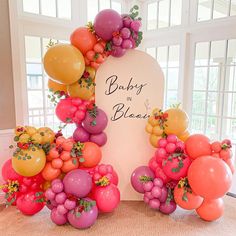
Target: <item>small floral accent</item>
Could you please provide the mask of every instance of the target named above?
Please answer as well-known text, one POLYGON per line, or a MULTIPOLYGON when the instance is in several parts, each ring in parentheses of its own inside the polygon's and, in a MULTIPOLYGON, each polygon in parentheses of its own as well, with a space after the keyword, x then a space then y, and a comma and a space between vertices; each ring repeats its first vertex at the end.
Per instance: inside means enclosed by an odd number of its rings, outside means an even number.
POLYGON ((104 176, 97 181, 94 183, 98 186, 102 186, 102 187, 106 186, 110 184, 110 180, 105 176, 104 176))
POLYGON ((182 198, 183 201, 188 202, 187 192, 188 193, 190 193, 191 195, 192 191, 192 190, 189 184, 188 179, 186 176, 185 178, 181 178, 181 179, 178 183, 178 188, 183 188, 184 190, 184 192, 182 198))
POLYGON ((78 142, 74 144, 72 149, 70 153, 72 157, 76 158, 78 159, 73 159, 73 161, 72 161, 74 165, 76 165, 78 160, 81 164, 82 163, 86 160, 82 157, 82 152, 84 148, 84 144, 80 142, 78 142))
POLYGON ((53 103, 54 106, 56 106, 60 100, 61 99, 67 98, 68 96, 68 94, 64 91, 59 91, 59 90, 54 92, 52 89, 49 89, 50 94, 48 96, 49 100, 53 103))
POLYGON ((153 178, 148 176, 140 176, 139 179, 142 183, 147 183, 145 182, 153 181, 153 178))

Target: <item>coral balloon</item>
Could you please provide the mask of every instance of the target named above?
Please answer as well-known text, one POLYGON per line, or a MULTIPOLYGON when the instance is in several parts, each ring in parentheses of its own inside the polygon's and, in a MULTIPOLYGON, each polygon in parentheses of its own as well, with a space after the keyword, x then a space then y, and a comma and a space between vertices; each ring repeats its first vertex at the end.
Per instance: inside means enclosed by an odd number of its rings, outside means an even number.
POLYGON ((17 207, 23 214, 28 215, 33 215, 37 213, 43 209, 44 205, 44 203, 40 202, 37 201, 38 197, 35 195, 37 195, 37 191, 32 191, 30 192, 25 193, 27 194, 23 194, 19 197, 17 199, 16 205, 17 207))
POLYGON ((222 198, 217 198, 219 199, 208 200, 204 200, 202 204, 196 211, 197 213, 203 220, 208 221, 212 221, 216 220, 222 216, 224 212, 224 203, 222 198))
POLYGON ((107 9, 100 11, 96 16, 94 22, 94 29, 97 35, 103 39, 104 40, 111 40, 114 32, 118 31, 122 28, 123 24, 122 18, 119 13, 111 9, 107 9))
POLYGON ((207 155, 211 155, 211 146, 208 138, 205 136, 201 134, 196 134, 189 136, 190 137, 186 140, 185 145, 186 151, 189 156, 193 159, 195 159, 201 156, 207 155))
POLYGON ((92 179, 90 175, 85 171, 84 170, 76 169, 77 170, 73 170, 66 174, 63 180, 64 188, 65 193, 74 195, 75 196, 79 198, 81 198, 86 197, 91 190, 92 188, 92 179))
POLYGON ((48 82, 48 86, 49 90, 54 91, 52 92, 62 91, 66 93, 67 91, 67 86, 63 84, 56 82, 51 79, 49 79, 48 82))
POLYGON ((222 197, 227 193, 230 188, 232 181, 232 174, 230 169, 226 163, 220 159, 210 156, 203 156, 194 160, 189 168, 188 173, 188 179, 191 189, 197 194, 207 199, 214 199, 222 197))
POLYGON ((15 171, 19 174, 23 176, 28 176, 26 177, 34 176, 40 173, 43 169, 45 165, 46 161, 46 157, 44 152, 43 149, 40 149, 36 147, 26 150, 22 150, 17 154, 13 156, 12 161, 12 165, 15 171))
POLYGON ((8 180, 20 180, 22 179, 22 175, 21 177, 18 173, 16 173, 12 166, 12 159, 7 159, 9 160, 5 161, 2 167, 2 174, 3 180, 7 181, 8 180))
POLYGON ((44 66, 45 70, 50 77, 57 81, 66 85, 72 84, 73 83, 77 81, 83 75, 85 67, 85 64, 83 56, 81 52, 75 47, 71 45, 67 44, 60 44, 53 46, 48 49, 44 57, 44 66))
POLYGON ((202 204, 203 200, 203 198, 197 195, 190 190, 191 191, 189 191, 183 187, 180 187, 179 189, 178 185, 177 185, 174 190, 174 197, 176 204, 180 206, 182 208, 188 210, 192 210, 198 208, 202 204))
POLYGON ((114 184, 110 184, 110 185, 103 187, 97 187, 95 188, 94 197, 96 201, 99 211, 106 213, 114 211, 115 209, 118 205, 120 201, 120 194, 119 190, 114 184))
POLYGON ((188 127, 189 121, 188 114, 187 116, 186 112, 181 109, 177 108, 171 108, 167 110, 164 112, 168 114, 168 117, 166 123, 165 132, 168 134, 174 134, 178 136, 185 132, 188 127))
POLYGON ((71 44, 80 50, 83 55, 85 55, 87 51, 92 50, 94 46, 97 42, 97 38, 96 38, 95 34, 92 33, 89 28, 85 27, 79 27, 71 34, 70 38, 71 44))
POLYGON ((92 142, 85 142, 84 145, 84 147, 82 151, 82 156, 80 157, 84 158, 84 162, 81 163, 82 166, 87 168, 94 167, 99 163, 102 157, 102 153, 100 147, 96 144, 92 142))
POLYGON ((50 181, 54 180, 56 178, 61 174, 61 170, 59 169, 52 168, 54 167, 52 166, 51 162, 49 162, 47 163, 46 164, 42 172, 42 175, 45 180, 50 181))

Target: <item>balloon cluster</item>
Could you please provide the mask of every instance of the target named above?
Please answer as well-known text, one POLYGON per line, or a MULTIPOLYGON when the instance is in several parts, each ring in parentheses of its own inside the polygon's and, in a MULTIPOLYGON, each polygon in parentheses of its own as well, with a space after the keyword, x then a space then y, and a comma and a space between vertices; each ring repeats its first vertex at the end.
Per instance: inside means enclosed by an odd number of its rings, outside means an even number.
MULTIPOLYGON (((152 143, 157 148, 153 156, 149 162, 149 166, 141 166, 134 170, 131 177, 131 184, 136 191, 144 194, 144 202, 154 209, 166 214, 169 214, 175 211, 177 205, 186 210, 195 210, 198 215, 203 219, 207 221, 213 221, 219 218, 223 215, 224 206, 222 198, 230 189, 232 181, 232 175, 235 171, 233 163, 231 148, 231 141, 227 139, 220 142, 218 141, 211 143, 205 135, 199 134, 190 135, 181 140, 180 137, 182 132, 186 132, 187 124, 182 123, 178 126, 176 122, 180 120, 181 115, 183 120, 187 120, 184 112, 177 107, 178 116, 175 119, 168 114, 176 113, 176 108, 172 108, 172 111, 168 110, 164 113, 158 110, 159 114, 157 121, 153 119, 154 115, 149 120, 146 129, 150 132, 154 132, 157 136, 157 129, 163 126, 162 133, 163 138, 158 136, 157 143, 152 143)), ((154 114, 158 111, 154 109, 154 114)))

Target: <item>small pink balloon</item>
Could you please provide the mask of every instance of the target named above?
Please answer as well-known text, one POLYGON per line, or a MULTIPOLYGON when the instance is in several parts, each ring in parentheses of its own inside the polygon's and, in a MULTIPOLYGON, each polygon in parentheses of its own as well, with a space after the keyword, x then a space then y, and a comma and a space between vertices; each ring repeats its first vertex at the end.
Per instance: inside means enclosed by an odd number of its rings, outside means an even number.
POLYGON ((54 208, 53 210, 52 208, 51 214, 50 216, 52 221, 56 224, 59 225, 63 225, 67 223, 67 219, 66 215, 63 215, 59 214, 56 208, 54 208))
POLYGON ((90 134, 82 127, 80 126, 81 127, 77 127, 74 132, 73 134, 73 138, 75 142, 85 142, 89 141, 90 134))
POLYGON ((103 146, 105 145, 107 141, 107 137, 106 133, 103 132, 99 134, 94 134, 90 136, 90 141, 95 143, 99 146, 103 146))
POLYGON ((115 57, 121 57, 125 54, 126 50, 127 49, 125 49, 120 46, 112 46, 112 51, 111 55, 115 57))

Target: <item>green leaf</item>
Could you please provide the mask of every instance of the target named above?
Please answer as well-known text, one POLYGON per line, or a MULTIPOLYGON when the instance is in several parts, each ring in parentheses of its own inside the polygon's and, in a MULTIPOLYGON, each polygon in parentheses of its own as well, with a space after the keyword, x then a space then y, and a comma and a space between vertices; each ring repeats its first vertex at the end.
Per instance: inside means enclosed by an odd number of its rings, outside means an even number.
POLYGON ((77 164, 77 160, 75 159, 73 159, 72 162, 75 166, 77 164))
POLYGON ((19 136, 15 136, 14 139, 15 142, 19 141, 19 136))
POLYGON ((15 147, 12 145, 10 145, 9 148, 12 149, 15 147))
POLYGON ((80 212, 76 212, 75 215, 76 217, 80 217, 81 215, 81 213, 80 212))
POLYGON ((139 9, 138 5, 134 5, 133 8, 133 9, 138 10, 139 9))
POLYGON ((84 158, 79 158, 79 162, 83 163, 85 160, 84 158))

